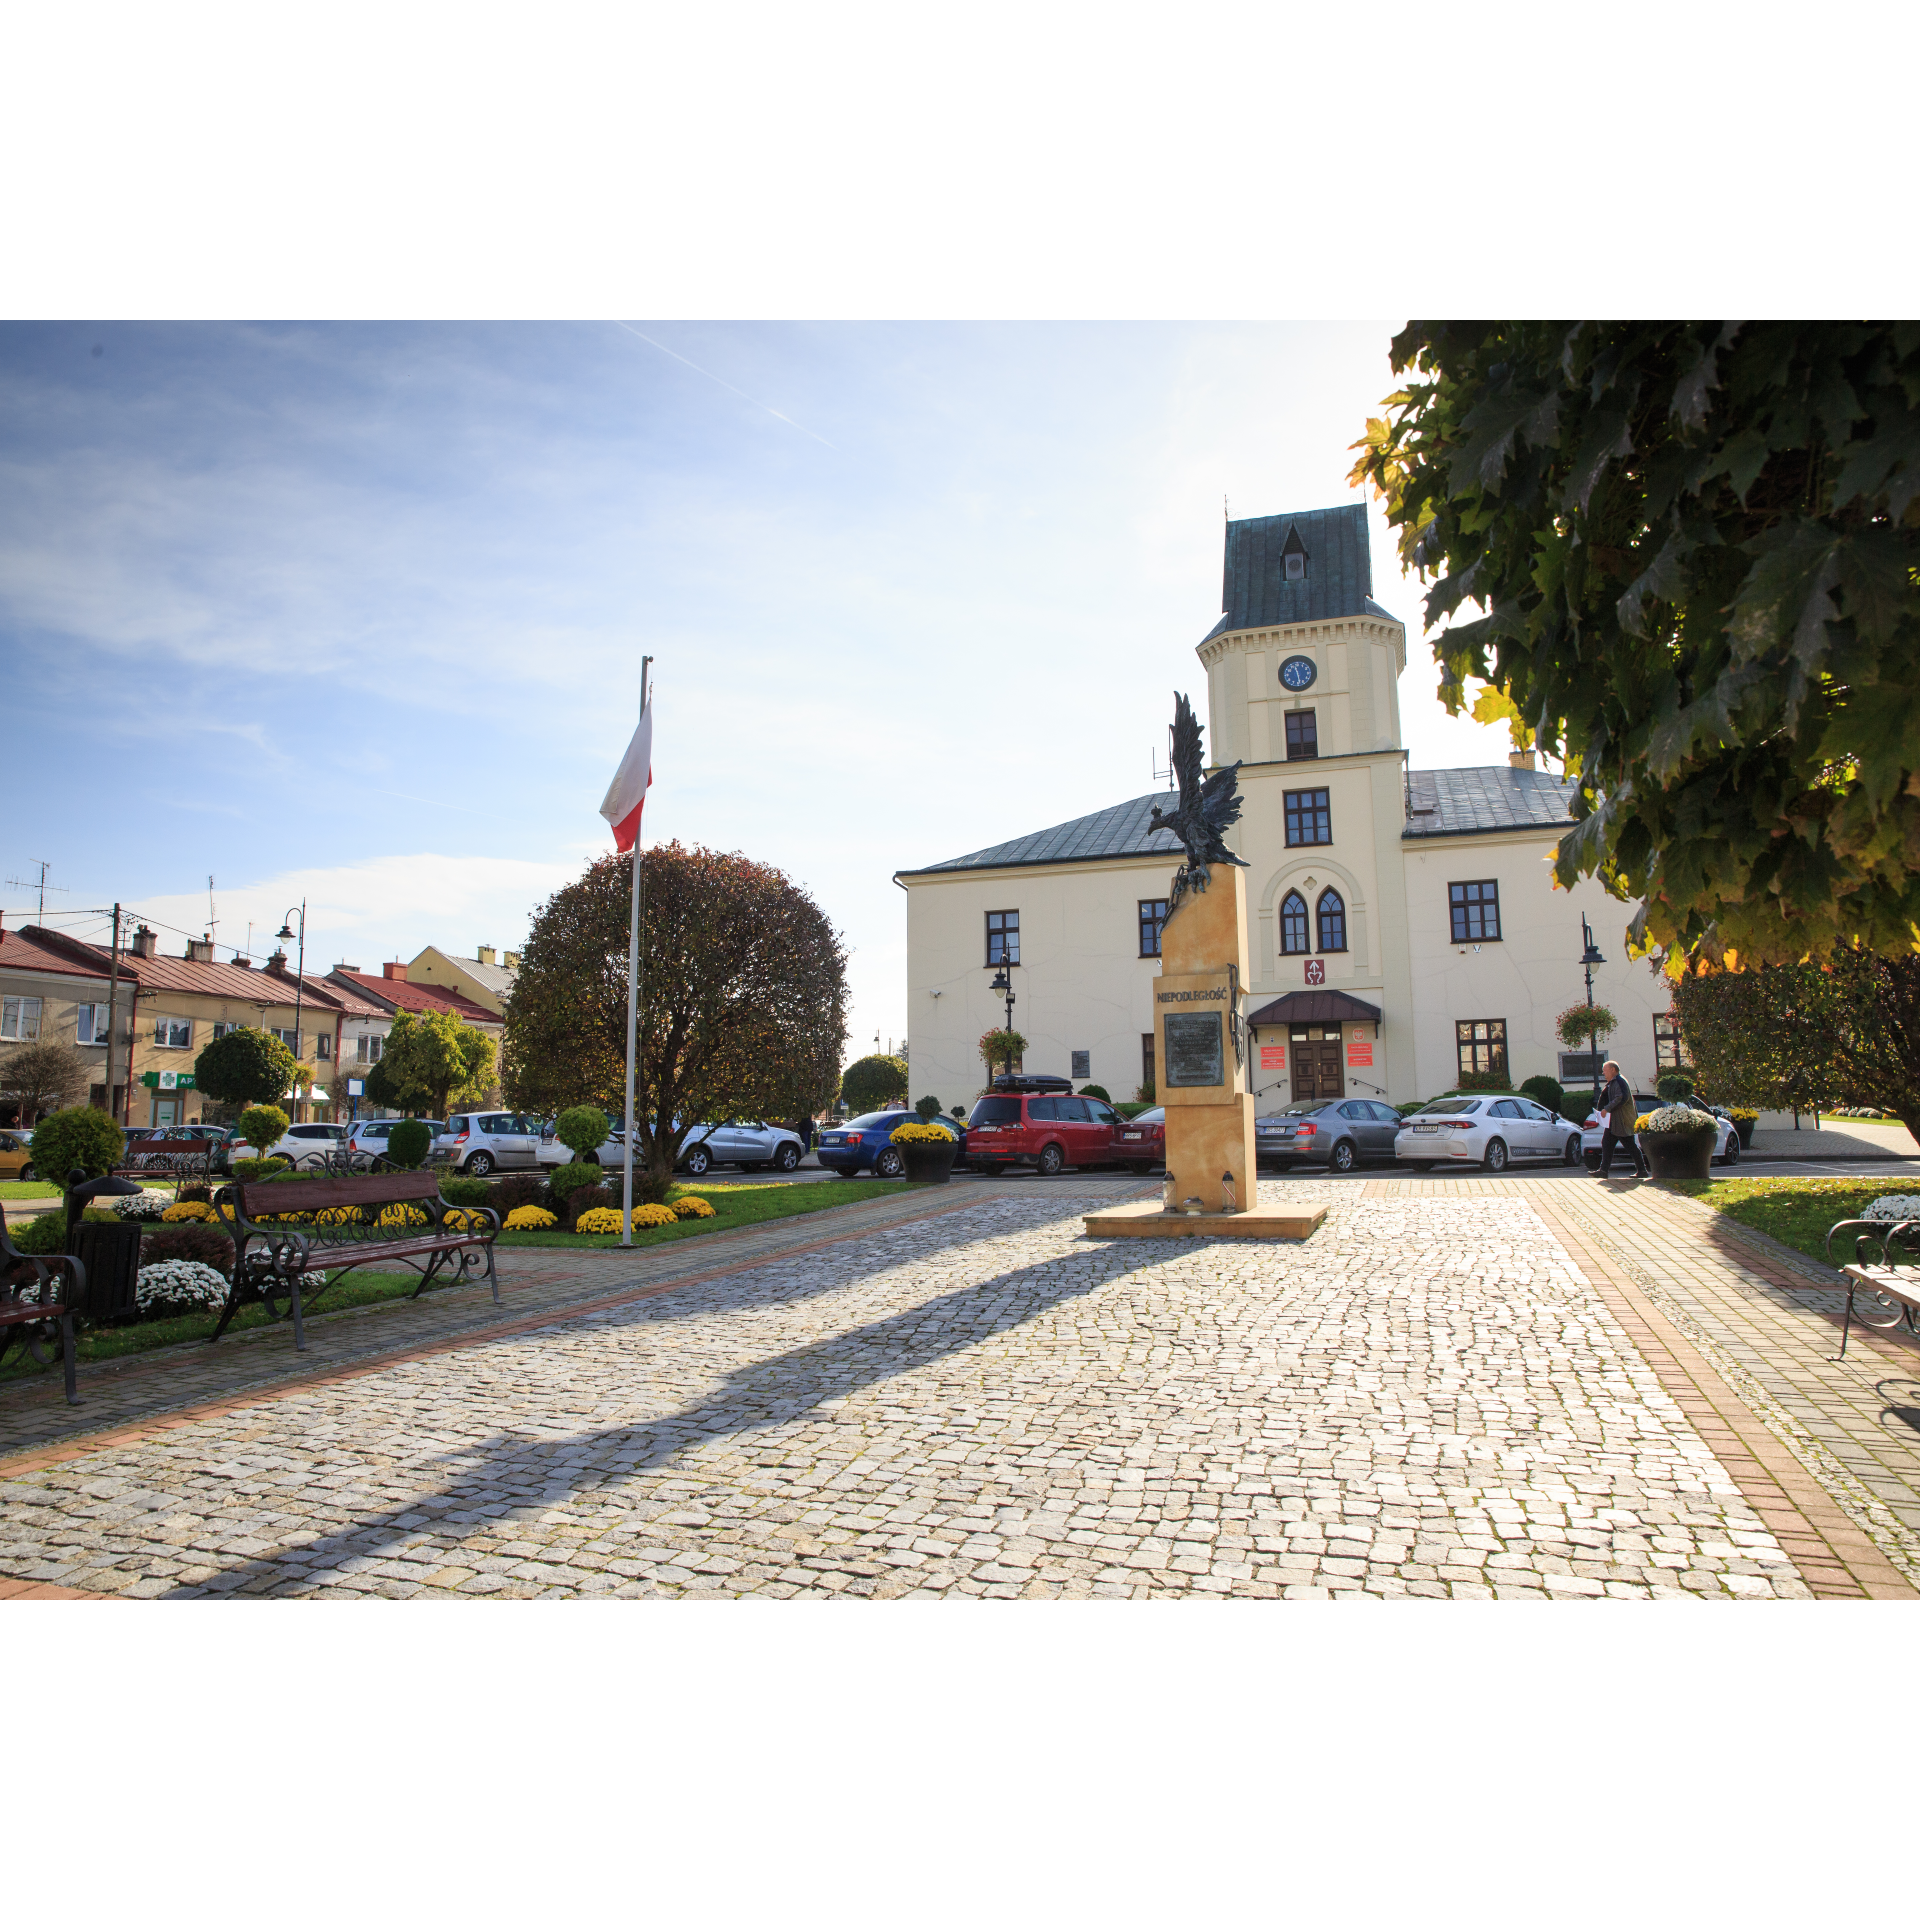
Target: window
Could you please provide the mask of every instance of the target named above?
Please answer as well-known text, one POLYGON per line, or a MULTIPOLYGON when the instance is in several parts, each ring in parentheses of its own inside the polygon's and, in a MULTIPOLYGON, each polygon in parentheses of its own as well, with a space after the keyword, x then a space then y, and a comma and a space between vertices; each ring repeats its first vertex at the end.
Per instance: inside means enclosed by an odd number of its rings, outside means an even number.
POLYGON ((986 917, 986 965, 995 967, 1019 965, 1019 916, 1017 912, 987 912, 986 917))
POLYGON ((8 997, 0 1000, 0 1039, 33 1041, 39 1038, 43 1001, 38 997, 8 997))
POLYGON ((192 1022, 187 1019, 179 1019, 163 1015, 156 1018, 154 1041, 155 1047, 181 1049, 190 1048, 192 1043, 192 1022))
POLYGON ((1677 1015, 1670 1013, 1653 1016, 1653 1026, 1657 1071, 1676 1071, 1691 1064, 1690 1056, 1685 1046, 1677 1015))
POLYGON ((237 1030, 237 1023, 215 1022, 212 1027, 212 1038, 216 1040, 231 1032, 237 1030))
POLYGON ((1296 551, 1284 554, 1284 566, 1285 578, 1290 581, 1304 580, 1306 566, 1306 557, 1304 552, 1296 551))
POLYGON ((1285 717, 1286 755, 1288 761, 1317 759, 1317 723, 1315 710, 1288 712, 1285 717))
POLYGON ((270 1033, 299 1058, 301 1051, 297 1028, 269 1028, 270 1033))
POLYGON ((1141 1035, 1142 1063, 1141 1085, 1143 1089, 1153 1089, 1155 1082, 1155 1056, 1154 1035, 1151 1031, 1141 1035))
POLYGON ((1327 844, 1331 843, 1329 790, 1322 788, 1289 792, 1283 797, 1287 846, 1327 844))
POLYGON ((1333 888, 1327 888, 1321 895, 1317 904, 1318 944, 1320 952, 1343 952, 1347 950, 1346 920, 1343 897, 1333 888))
POLYGON ((83 1004, 77 1008, 77 1044, 104 1046, 107 1042, 110 1024, 108 1003, 83 1004))
POLYGON ((1139 901, 1138 905, 1139 957, 1158 957, 1161 953, 1162 932, 1167 912, 1167 902, 1163 899, 1139 901))
POLYGON ((319 1060, 330 1060, 332 1056, 332 1036, 324 1033, 316 1036, 315 1047, 315 1057, 319 1060))
POLYGON ((1282 904, 1280 916, 1281 940, 1282 955, 1309 953, 1308 916, 1305 901, 1297 891, 1289 891, 1282 904))
POLYGON ((1506 1022, 1501 1020, 1456 1021, 1456 1036, 1458 1071, 1462 1076, 1469 1074, 1504 1074, 1507 1070, 1506 1022))
POLYGON ((1449 884, 1452 941, 1457 944, 1501 940, 1497 882, 1487 880, 1449 884))
POLYGON ((360 1034, 356 1041, 356 1061, 363 1064, 377 1063, 381 1059, 385 1036, 378 1035, 360 1034))

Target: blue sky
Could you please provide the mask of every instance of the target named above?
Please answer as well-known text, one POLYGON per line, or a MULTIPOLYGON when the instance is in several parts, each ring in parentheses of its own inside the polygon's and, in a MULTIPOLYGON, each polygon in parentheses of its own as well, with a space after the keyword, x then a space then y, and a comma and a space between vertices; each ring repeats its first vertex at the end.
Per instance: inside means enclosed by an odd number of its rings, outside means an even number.
MULTIPOLYGON (((212 873, 221 941, 264 953, 287 905, 308 898, 310 967, 518 943, 538 902, 611 843, 595 810, 635 719, 640 654, 657 656, 656 771, 646 830, 768 859, 812 891, 852 947, 853 1053, 904 1033, 904 899, 888 876, 1147 791, 1176 688, 1205 692, 1193 647, 1218 615, 1223 495, 1237 517, 1340 503, 1363 422, 1390 387, 1391 319, 1317 324, 50 324, 0 325, 0 617, 14 774, 0 877, 25 879, 50 860, 49 917, 122 899, 160 924, 164 951, 204 925, 212 873)), ((1439 712, 1430 657, 1418 644, 1401 690, 1415 765, 1488 763, 1504 756, 1505 736, 1439 712)), ((1375 594, 1419 632, 1418 600, 1375 509, 1375 594)), ((7 890, 8 925, 32 916, 33 896, 7 890)))

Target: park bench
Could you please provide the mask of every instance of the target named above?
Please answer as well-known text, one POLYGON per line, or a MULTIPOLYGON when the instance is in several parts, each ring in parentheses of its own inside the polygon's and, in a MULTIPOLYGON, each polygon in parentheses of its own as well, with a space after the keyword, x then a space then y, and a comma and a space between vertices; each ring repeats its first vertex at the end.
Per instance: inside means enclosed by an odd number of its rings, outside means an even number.
POLYGON ((24 1335, 30 1350, 40 1359, 38 1327, 55 1321, 59 1324, 67 1404, 80 1405, 76 1389, 73 1316, 85 1286, 85 1268, 79 1259, 66 1255, 29 1255, 15 1248, 7 1232, 4 1205, 0 1203, 0 1329, 0 1359, 4 1358, 17 1335, 24 1335), (69 1270, 68 1280, 56 1301, 53 1267, 62 1266, 69 1270))
POLYGON ((1852 1219, 1837 1223, 1825 1237, 1829 1258, 1835 1236, 1855 1232, 1855 1262, 1840 1269, 1847 1283, 1847 1302, 1839 1358, 1844 1358, 1851 1326, 1856 1319, 1870 1327, 1890 1330, 1904 1322, 1908 1332, 1920 1337, 1920 1264, 1899 1269, 1893 1257, 1901 1249, 1920 1257, 1920 1222, 1852 1219), (1870 1251, 1877 1241, 1880 1258, 1870 1259, 1870 1251))
POLYGON ((214 1149, 219 1143, 210 1142, 198 1147, 179 1142, 148 1143, 135 1141, 124 1146, 120 1162, 111 1170, 116 1176, 135 1180, 169 1178, 175 1181, 176 1199, 191 1185, 209 1186, 217 1171, 225 1171, 224 1156, 216 1163, 214 1149))
POLYGON ((300 1281, 310 1272, 325 1271, 328 1284, 341 1273, 372 1264, 395 1263, 422 1271, 416 1299, 436 1277, 455 1271, 463 1278, 484 1270, 497 1305, 500 1297, 493 1247, 501 1223, 492 1209, 448 1207, 431 1172, 415 1171, 342 1176, 316 1180, 236 1182, 215 1194, 216 1212, 235 1240, 235 1260, 228 1300, 211 1339, 217 1341, 241 1305, 256 1299, 273 1309, 283 1296, 289 1301, 297 1350, 305 1350, 300 1281), (407 1213, 427 1215, 425 1222, 405 1217, 407 1213), (449 1220, 450 1212, 469 1224, 449 1220))

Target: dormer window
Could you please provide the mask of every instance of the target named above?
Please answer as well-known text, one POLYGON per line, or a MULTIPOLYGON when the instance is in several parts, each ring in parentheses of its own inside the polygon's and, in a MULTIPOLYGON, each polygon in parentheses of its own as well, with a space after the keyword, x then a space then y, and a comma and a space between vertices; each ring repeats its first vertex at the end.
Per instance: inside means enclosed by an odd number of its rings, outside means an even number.
POLYGON ((1290 530, 1282 551, 1284 579, 1290 582, 1304 580, 1306 572, 1307 554, 1296 527, 1290 530))
POLYGON ((1289 553, 1284 556, 1285 564, 1285 576, 1289 581, 1305 579, 1305 556, 1301 553, 1289 553))

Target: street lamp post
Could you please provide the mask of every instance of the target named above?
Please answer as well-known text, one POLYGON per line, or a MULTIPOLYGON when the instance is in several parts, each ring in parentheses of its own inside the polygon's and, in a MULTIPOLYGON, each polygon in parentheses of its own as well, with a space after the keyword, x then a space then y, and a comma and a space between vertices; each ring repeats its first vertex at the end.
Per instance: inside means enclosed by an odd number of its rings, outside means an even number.
MULTIPOLYGON (((991 983, 991 991, 1004 996, 1007 1017, 1006 1028, 1010 1041, 1013 1030, 1013 1010, 1016 998, 1008 969, 1003 964, 996 973, 991 983)), ((1010 1076, 1012 1072, 1012 1054, 1010 1047, 1004 1071, 1010 1076)))
MULTIPOLYGON (((304 899, 297 908, 289 909, 276 936, 277 941, 285 942, 295 938, 292 923, 297 917, 299 923, 296 986, 296 1014, 294 1034, 296 1067, 303 1060, 303 1042, 301 1030, 304 978, 304 942, 305 904, 304 899)), ((294 1085, 297 1091, 299 1084, 296 1078, 294 1085)))
MULTIPOLYGON (((1583 912, 1582 925, 1584 950, 1583 963, 1587 1007, 1591 1010, 1594 1005, 1592 968, 1605 962, 1605 955, 1598 950, 1586 917, 1583 912)), ((1596 1034, 1589 1032, 1590 1059, 1596 1108, 1599 1095, 1599 1052, 1596 1034)))

